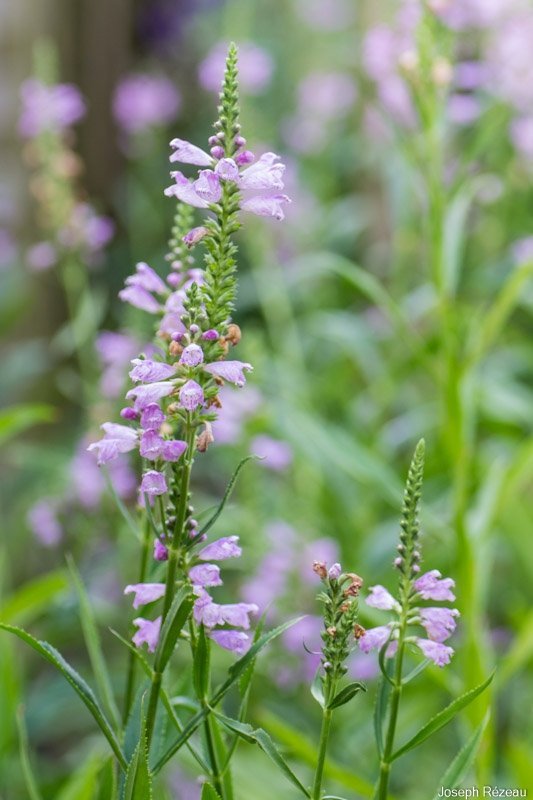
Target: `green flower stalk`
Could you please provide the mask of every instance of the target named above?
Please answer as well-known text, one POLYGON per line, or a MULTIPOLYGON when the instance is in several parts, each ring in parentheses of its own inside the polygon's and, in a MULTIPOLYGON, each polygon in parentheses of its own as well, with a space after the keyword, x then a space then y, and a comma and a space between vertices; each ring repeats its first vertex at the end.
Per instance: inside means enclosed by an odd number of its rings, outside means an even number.
POLYGON ((323 775, 332 720, 333 711, 353 698, 358 691, 366 689, 360 682, 351 683, 338 692, 338 683, 347 672, 346 661, 354 646, 360 628, 356 624, 358 609, 357 598, 363 582, 359 576, 353 573, 343 573, 340 564, 335 563, 328 569, 324 562, 314 562, 313 569, 322 581, 323 588, 318 598, 323 604, 324 629, 321 635, 323 641, 321 665, 312 688, 313 695, 322 707, 322 721, 316 767, 312 791, 312 800, 321 800, 323 775))

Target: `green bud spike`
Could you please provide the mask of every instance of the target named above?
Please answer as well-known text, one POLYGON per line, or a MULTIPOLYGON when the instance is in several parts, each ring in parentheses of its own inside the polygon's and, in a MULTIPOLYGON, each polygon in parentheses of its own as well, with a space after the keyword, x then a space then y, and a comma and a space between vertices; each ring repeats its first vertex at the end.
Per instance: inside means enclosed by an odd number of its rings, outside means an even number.
POLYGON ((405 489, 400 526, 401 530, 400 537, 402 563, 400 584, 402 592, 407 599, 410 592, 412 581, 416 578, 419 558, 417 550, 420 531, 418 515, 422 489, 425 452, 425 442, 422 438, 417 445, 409 469, 405 489))

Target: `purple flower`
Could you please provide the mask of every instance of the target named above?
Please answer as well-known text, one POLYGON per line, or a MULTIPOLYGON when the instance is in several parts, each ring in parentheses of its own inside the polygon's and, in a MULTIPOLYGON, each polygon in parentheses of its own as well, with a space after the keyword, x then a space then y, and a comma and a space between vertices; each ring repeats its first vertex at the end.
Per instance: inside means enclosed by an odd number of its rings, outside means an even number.
POLYGON ((250 648, 250 637, 241 631, 231 630, 211 630, 208 634, 210 638, 223 648, 235 653, 238 655, 243 655, 250 648))
POLYGON ((133 620, 133 623, 138 629, 137 633, 131 638, 136 647, 140 648, 144 642, 147 644, 149 652, 154 653, 157 646, 160 632, 162 617, 160 616, 153 621, 142 618, 137 618, 133 620))
POLYGON ((128 399, 134 398, 134 407, 136 411, 142 412, 148 406, 157 403, 157 401, 171 394, 174 390, 174 384, 169 382, 155 382, 150 384, 134 387, 127 392, 126 397, 128 399))
POLYGON ((449 601, 453 603, 455 596, 451 590, 455 586, 455 582, 450 578, 441 579, 441 573, 437 570, 431 570, 418 578, 415 582, 414 586, 419 595, 425 600, 449 601))
POLYGON ((181 407, 191 412, 193 411, 204 403, 204 395, 202 387, 193 380, 188 380, 179 391, 179 402, 181 407))
MULTIPOLYGON (((264 90, 271 80, 274 67, 272 59, 268 52, 251 42, 241 42, 239 46, 239 83, 242 93, 257 94, 264 90)), ((199 68, 199 78, 201 86, 210 91, 219 92, 224 71, 227 49, 227 43, 219 42, 209 53, 199 68)))
POLYGON ((367 629, 364 634, 358 641, 360 649, 365 653, 369 653, 372 649, 381 649, 389 639, 391 632, 391 624, 380 626, 373 628, 367 629))
POLYGON ((151 403, 143 407, 140 422, 141 428, 146 431, 149 430, 154 430, 158 431, 166 418, 165 415, 157 403, 151 403))
POLYGON ((239 536, 230 536, 228 537, 223 537, 209 544, 198 553, 198 557, 202 560, 208 560, 221 561, 229 558, 240 557, 242 553, 241 547, 237 544, 239 540, 239 536))
POLYGON ((159 126, 174 120, 181 103, 181 97, 174 85, 167 77, 160 75, 137 74, 127 76, 122 79, 115 90, 113 101, 113 113, 116 120, 127 134, 137 134, 152 126, 159 126))
POLYGON ((459 616, 459 612, 455 609, 441 608, 426 608, 420 609, 421 624, 426 630, 429 639, 441 643, 450 637, 456 628, 456 623, 455 618, 459 616))
POLYGON ((212 375, 223 379, 240 387, 244 386, 246 382, 244 371, 253 371, 252 365, 248 363, 237 361, 218 361, 207 365, 203 368, 212 375))
POLYGON ((135 382, 141 381, 146 383, 150 383, 164 381, 176 372, 176 367, 162 362, 157 362, 147 359, 137 359, 130 361, 135 366, 129 373, 130 378, 135 382))
POLYGON ((155 430, 147 430, 142 435, 140 441, 140 453, 142 457, 153 461, 157 459, 161 456, 163 444, 163 440, 155 430))
POLYGON ((223 623, 221 612, 221 606, 213 602, 211 597, 204 591, 197 599, 194 604, 193 613, 194 619, 197 624, 202 624, 208 628, 212 628, 223 623))
POLYGON ((389 592, 382 585, 378 585, 369 587, 370 592, 365 601, 368 606, 383 610, 399 610, 399 605, 389 592))
POLYGON ((167 288, 164 282, 155 271, 144 262, 140 262, 136 264, 136 273, 126 278, 126 285, 130 285, 139 286, 148 292, 154 292, 158 294, 166 294, 167 288))
POLYGON ((161 452, 161 457, 168 462, 175 462, 179 460, 187 448, 187 443, 182 440, 163 440, 161 452))
POLYGON ((29 79, 22 84, 21 93, 23 108, 19 123, 19 132, 26 138, 32 138, 47 130, 62 131, 76 123, 84 116, 86 108, 82 95, 74 84, 58 84, 51 86, 47 85, 36 79, 29 79))
POLYGON ((182 241, 189 247, 193 247, 207 235, 209 231, 205 226, 200 226, 192 229, 184 236, 182 237, 182 241))
POLYGON ((250 615, 254 615, 258 613, 259 609, 257 605, 253 603, 242 603, 226 604, 219 607, 223 623, 248 630, 250 627, 250 615))
POLYGON ((197 194, 194 184, 190 181, 179 171, 172 171, 171 176, 175 182, 174 184, 164 190, 165 197, 174 197, 182 202, 197 208, 208 208, 209 203, 197 194))
POLYGON ((282 190, 284 187, 283 180, 283 176, 285 169, 285 165, 281 163, 275 163, 279 161, 279 156, 271 152, 267 152, 260 157, 258 161, 250 166, 242 172, 239 183, 242 189, 248 189, 257 191, 264 190, 282 190))
POLYGON ((219 336, 219 332, 213 329, 209 329, 202 334, 202 339, 208 341, 214 341, 218 340, 219 336))
POLYGON ((217 203, 220 199, 222 195, 222 190, 218 174, 211 170, 200 170, 198 179, 193 183, 194 189, 197 195, 208 204, 217 203))
POLYGON ((165 494, 168 490, 164 473, 153 470, 149 470, 143 474, 140 489, 140 491, 150 497, 165 494))
POLYGON ((439 642, 421 638, 416 638, 415 642, 426 658, 432 660, 436 665, 441 667, 448 664, 454 652, 454 649, 439 642))
POLYGON ((199 166, 211 166, 213 162, 211 156, 198 147, 184 140, 175 137, 170 144, 174 151, 170 157, 170 161, 196 165, 199 166))
POLYGON ((42 499, 30 508, 27 515, 27 521, 35 536, 41 544, 47 547, 52 547, 58 544, 63 537, 63 531, 56 514, 56 510, 54 505, 50 500, 42 499))
POLYGON ((128 285, 118 293, 119 298, 124 302, 126 302, 135 307, 150 313, 157 313, 161 310, 161 306, 157 300, 150 293, 140 286, 136 285, 128 285))
POLYGON ((269 217, 273 217, 280 221, 284 219, 283 205, 292 202, 288 196, 280 194, 275 195, 257 196, 243 201, 241 205, 242 210, 261 216, 269 217))
POLYGON ((26 254, 27 263, 30 269, 36 272, 47 270, 51 268, 57 263, 58 255, 56 248, 50 242, 42 241, 29 248, 26 254))
POLYGON ((220 179, 234 182, 238 180, 239 176, 239 170, 237 164, 233 158, 222 158, 216 165, 215 170, 220 179))
POLYGON ((156 601, 163 597, 165 593, 165 584, 161 583, 140 583, 133 585, 127 585, 124 590, 124 594, 134 593, 133 608, 136 609, 140 607, 156 601))
POLYGON ((277 472, 282 471, 290 465, 293 459, 293 452, 289 444, 266 435, 257 435, 250 443, 250 451, 263 458, 262 464, 266 467, 277 472))
POLYGON ((163 562, 168 560, 168 549, 157 537, 154 542, 153 556, 154 560, 159 562, 163 562))
POLYGON ((114 423, 104 423, 101 427, 105 432, 104 438, 97 442, 90 444, 87 449, 89 452, 97 451, 97 461, 98 465, 104 464, 116 458, 121 453, 129 452, 137 446, 137 432, 130 427, 114 423))
POLYGON ((201 564, 191 568, 189 572, 189 576, 193 585, 202 587, 209 586, 219 586, 223 583, 220 577, 220 571, 219 567, 213 564, 201 564))
POLYGON ((329 568, 328 573, 328 578, 331 580, 337 580, 342 572, 342 568, 340 563, 336 562, 329 568))
POLYGON ((204 359, 203 350, 199 345, 193 343, 185 347, 180 358, 180 363, 186 366, 195 367, 202 363, 204 359))

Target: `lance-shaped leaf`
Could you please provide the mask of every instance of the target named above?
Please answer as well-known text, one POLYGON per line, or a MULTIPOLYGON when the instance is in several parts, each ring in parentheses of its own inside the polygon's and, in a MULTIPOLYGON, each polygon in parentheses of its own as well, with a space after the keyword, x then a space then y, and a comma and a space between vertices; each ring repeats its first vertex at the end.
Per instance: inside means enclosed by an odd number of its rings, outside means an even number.
POLYGON ((210 665, 210 642, 206 635, 204 625, 199 625, 199 633, 196 644, 194 656, 193 677, 196 694, 199 699, 206 699, 209 689, 210 665))
POLYGON ((420 744, 451 721, 458 713, 466 707, 487 688, 493 679, 495 673, 492 673, 487 680, 478 686, 462 695, 437 714, 425 725, 404 745, 397 750, 391 757, 392 761, 420 744))
POLYGON ((183 587, 176 595, 163 624, 159 642, 155 658, 155 670, 158 672, 163 672, 174 650, 176 642, 180 633, 187 621, 194 602, 194 598, 187 587, 183 587))
POLYGON ((328 709, 332 710, 341 707, 347 703, 357 694, 361 691, 366 692, 366 686, 360 682, 352 682, 346 686, 332 699, 328 705, 328 709))
POLYGON ((109 674, 103 654, 99 633, 91 604, 81 577, 72 558, 68 557, 67 560, 78 597, 80 618, 84 637, 93 672, 102 702, 114 725, 115 730, 120 728, 119 722, 120 716, 114 698, 109 674))
POLYGON ((63 657, 60 653, 47 642, 37 640, 27 632, 20 628, 0 623, 0 628, 14 634, 29 645, 60 671, 78 695, 90 712, 108 741, 122 768, 126 769, 127 763, 118 740, 111 726, 99 704, 92 690, 86 682, 63 657))
POLYGON ((391 689, 391 682, 382 677, 379 682, 374 709, 373 719, 375 736, 378 753, 381 756, 383 752, 383 726, 387 710, 389 697, 391 689))
POLYGON ((220 796, 212 786, 211 784, 205 783, 202 789, 201 800, 221 800, 220 796))
POLYGON ((248 461, 261 459, 260 457, 255 455, 249 455, 240 461, 227 486, 223 497, 215 512, 204 525, 199 532, 199 537, 205 534, 214 524, 222 512, 233 490, 239 474, 241 470, 248 461))
POLYGON ((148 762, 148 755, 145 736, 143 731, 132 758, 127 769, 124 787, 123 800, 152 800, 153 796, 152 789, 152 782, 148 762))
POLYGON ((488 712, 483 720, 473 733, 466 743, 453 760, 438 784, 439 788, 434 800, 438 800, 442 795, 442 791, 446 789, 451 790, 459 786, 473 763, 480 745, 483 734, 489 719, 488 712))
POLYGON ((323 678, 321 674, 321 668, 320 666, 315 675, 310 688, 311 694, 318 704, 323 708, 325 707, 325 700, 323 686, 323 678))
POLYGON ((257 744, 260 748, 273 762, 280 769, 290 782, 300 790, 306 797, 310 797, 310 793, 300 781, 291 769, 281 754, 279 750, 267 732, 262 729, 255 729, 250 725, 230 718, 215 711, 215 716, 224 726, 244 739, 249 743, 257 744))
POLYGON ((258 654, 268 643, 301 620, 302 616, 281 625, 261 636, 259 640, 253 644, 249 651, 230 668, 228 679, 216 690, 209 700, 208 707, 201 710, 189 720, 182 733, 155 765, 152 771, 155 776, 167 762, 188 740, 197 729, 207 715, 223 698, 239 678, 251 664, 258 654))

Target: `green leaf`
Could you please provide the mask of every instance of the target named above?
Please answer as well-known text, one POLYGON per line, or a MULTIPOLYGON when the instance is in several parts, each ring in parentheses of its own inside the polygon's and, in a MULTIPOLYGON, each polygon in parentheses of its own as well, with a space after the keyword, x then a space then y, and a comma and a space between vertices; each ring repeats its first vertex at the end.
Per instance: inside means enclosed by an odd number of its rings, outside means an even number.
POLYGON ((98 787, 100 770, 102 758, 100 753, 94 753, 88 757, 84 759, 80 766, 69 778, 66 784, 62 786, 61 791, 55 796, 55 800, 93 800, 96 791, 98 787))
POLYGON ((67 561, 78 597, 80 616, 83 634, 93 672, 103 704, 111 719, 116 730, 120 730, 120 715, 113 694, 110 677, 104 657, 98 630, 92 607, 83 582, 72 557, 67 556, 67 561))
POLYGON ((17 713, 17 722, 19 741, 19 750, 22 772, 29 800, 42 800, 42 796, 38 788, 38 785, 34 775, 30 760, 27 733, 24 716, 24 711, 21 706, 17 713))
POLYGON ((224 726, 244 739, 249 743, 256 743, 260 748, 273 762, 283 773, 289 781, 299 789, 306 797, 310 797, 310 793, 303 785, 291 769, 281 754, 279 750, 267 732, 260 728, 255 729, 250 725, 230 718, 215 711, 215 716, 224 726))
POLYGON ((325 705, 325 701, 323 687, 323 678, 321 674, 321 667, 319 667, 316 673, 310 688, 311 694, 318 704, 324 709, 325 705))
POLYGON ((202 789, 201 800, 221 800, 220 796, 213 787, 209 783, 205 783, 202 789))
POLYGON ((182 733, 155 765, 153 769, 153 774, 157 774, 164 765, 188 740, 201 724, 207 715, 223 698, 234 684, 250 665, 259 653, 268 643, 303 618, 299 617, 281 625, 260 637, 258 641, 253 644, 249 651, 230 668, 228 679, 217 689, 209 700, 206 708, 201 709, 196 715, 192 717, 184 728, 182 733))
POLYGON ((492 681, 494 676, 494 671, 482 684, 467 692, 452 702, 447 707, 437 714, 412 737, 408 742, 397 750, 391 757, 391 761, 395 760, 403 754, 416 747, 447 724, 462 710, 466 707, 488 687, 492 681))
POLYGON ((128 766, 126 774, 123 796, 123 800, 152 800, 153 796, 152 789, 152 781, 148 763, 148 754, 146 744, 146 739, 144 733, 144 724, 141 725, 142 732, 133 756, 128 766))
POLYGON ((28 644, 61 672, 93 716, 116 756, 122 768, 126 768, 127 764, 119 742, 111 726, 99 704, 92 690, 86 682, 72 667, 55 648, 48 643, 36 639, 24 630, 20 628, 2 623, 0 623, 0 628, 13 634, 28 644))
POLYGON ((435 796, 434 800, 438 800, 441 795, 442 789, 453 789, 457 787, 465 777, 473 763, 480 745, 483 734, 489 719, 488 712, 483 720, 451 763, 438 784, 439 788, 435 796))
POLYGON ((194 602, 194 598, 187 587, 183 587, 176 594, 162 627, 160 639, 155 658, 155 670, 162 673, 173 653, 180 633, 188 619, 194 602))
POLYGON ((58 570, 35 579, 25 584, 2 603, 2 608, 0 612, 0 621, 9 624, 26 624, 49 606, 54 599, 68 588, 68 580, 63 570, 58 570))
POLYGON ((198 698, 206 698, 209 690, 210 666, 210 641, 206 635, 204 625, 199 625, 199 633, 194 654, 193 677, 196 694, 198 698))
POLYGON ((341 707, 350 701, 355 695, 361 691, 366 692, 366 686, 360 682, 352 682, 343 688, 333 699, 327 706, 331 710, 341 707))
POLYGON ((55 409, 51 406, 43 404, 23 404, 4 409, 0 411, 0 444, 4 444, 5 442, 37 424, 53 422, 55 415, 55 409))
POLYGON ((115 770, 114 759, 111 757, 106 760, 100 771, 98 791, 95 800, 108 800, 117 797, 117 783, 115 770))
POLYGON ((240 461, 227 486, 223 497, 215 512, 201 529, 198 536, 204 535, 214 524, 222 512, 232 492, 240 472, 246 463, 251 460, 257 460, 261 457, 254 455, 249 455, 240 461))
MULTIPOLYGON (((391 683, 383 675, 379 681, 373 715, 374 731, 378 753, 381 756, 383 752, 383 727, 388 705, 388 701, 391 689, 391 683)), ((393 667, 390 663, 385 667, 389 670, 393 667)))

